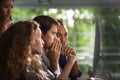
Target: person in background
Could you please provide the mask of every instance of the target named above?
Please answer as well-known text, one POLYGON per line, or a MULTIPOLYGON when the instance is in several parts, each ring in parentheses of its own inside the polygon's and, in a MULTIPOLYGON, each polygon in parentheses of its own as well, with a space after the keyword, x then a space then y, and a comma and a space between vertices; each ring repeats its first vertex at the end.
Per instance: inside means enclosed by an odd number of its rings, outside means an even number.
POLYGON ((12 23, 11 16, 12 11, 13 7, 13 0, 0 0, 0 35, 6 31, 11 24, 12 23))
POLYGON ((40 59, 39 54, 40 56, 43 49, 43 40, 41 38, 41 34, 42 34, 40 29, 39 28, 39 24, 36 23, 38 22, 30 21, 20 21, 10 26, 0 37, 0 80, 50 80, 49 77, 49 75, 43 70, 42 65, 42 61, 40 59))
POLYGON ((56 34, 57 34, 59 23, 53 18, 49 16, 43 15, 39 16, 36 16, 33 20, 39 23, 41 26, 40 28, 43 34, 42 35, 42 39, 43 39, 45 43, 44 44, 44 51, 43 55, 44 55, 42 58, 45 65, 52 73, 54 75, 55 79, 62 80, 68 80, 68 77, 70 72, 73 65, 76 60, 76 56, 74 55, 69 54, 69 58, 68 61, 65 66, 63 70, 61 72, 60 69, 59 63, 58 61, 60 56, 61 44, 59 39, 58 39, 56 34))
MULTIPOLYGON (((58 39, 59 37, 62 45, 61 52, 61 54, 59 60, 60 67, 63 69, 65 66, 68 60, 68 54, 72 54, 76 55, 76 53, 73 47, 69 46, 66 44, 68 39, 68 32, 67 28, 63 23, 61 20, 57 20, 60 24, 57 35, 58 39)), ((76 60, 72 68, 69 76, 71 80, 77 80, 77 78, 80 78, 82 73, 80 70, 79 66, 77 62, 77 60, 76 60)))

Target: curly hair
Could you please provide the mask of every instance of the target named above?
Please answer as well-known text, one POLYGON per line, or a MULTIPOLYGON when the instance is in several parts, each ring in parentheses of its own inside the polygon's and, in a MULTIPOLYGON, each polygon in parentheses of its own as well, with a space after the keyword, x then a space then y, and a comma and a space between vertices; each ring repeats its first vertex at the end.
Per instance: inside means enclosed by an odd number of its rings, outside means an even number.
POLYGON ((33 21, 22 21, 18 22, 14 24, 4 33, 0 37, 0 75, 2 75, 2 78, 0 80, 2 79, 7 80, 15 80, 19 79, 20 75, 20 73, 24 70, 28 71, 27 70, 27 67, 32 66, 33 66, 33 70, 34 68, 37 74, 38 74, 41 79, 47 79, 46 72, 43 71, 41 64, 38 57, 35 56, 38 54, 33 54, 32 43, 35 37, 34 36, 37 29, 39 29, 39 27, 37 23, 33 21))

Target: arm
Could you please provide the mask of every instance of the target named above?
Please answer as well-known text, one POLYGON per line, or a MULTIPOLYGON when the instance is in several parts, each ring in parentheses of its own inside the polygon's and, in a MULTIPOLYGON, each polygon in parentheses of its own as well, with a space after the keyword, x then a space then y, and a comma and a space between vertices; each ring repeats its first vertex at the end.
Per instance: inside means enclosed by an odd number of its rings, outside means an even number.
POLYGON ((56 70, 59 74, 58 73, 56 77, 57 77, 57 79, 65 80, 66 79, 67 80, 70 73, 70 72, 75 61, 76 61, 76 56, 74 54, 68 54, 68 60, 65 66, 61 73, 58 72, 61 70, 59 69, 59 63, 58 63, 58 60, 60 55, 60 49, 61 49, 61 47, 59 41, 57 41, 55 40, 55 41, 52 46, 49 52, 47 52, 48 53, 47 56, 50 61, 51 64, 51 71, 52 71, 52 73, 54 73, 55 74, 56 70), (50 53, 49 53, 50 52, 50 53))
POLYGON ((74 55, 69 55, 68 58, 68 60, 66 64, 59 77, 58 78, 58 79, 63 80, 67 80, 70 72, 74 63, 76 60, 76 56, 74 55))
POLYGON ((53 73, 57 76, 59 76, 60 72, 59 64, 58 61, 60 54, 61 45, 59 40, 57 39, 56 38, 52 45, 50 49, 46 52, 48 54, 46 54, 49 60, 50 60, 50 65, 51 63, 50 68, 50 69, 52 72, 53 73))
MULTIPOLYGON (((79 68, 79 66, 77 62, 77 61, 76 59, 75 63, 74 63, 69 76, 71 79, 74 79, 81 76, 82 73, 81 72, 79 68)), ((72 47, 68 46, 67 47, 66 45, 62 51, 62 55, 68 56, 66 55, 72 54, 76 56, 76 52, 75 51, 72 47)), ((67 59, 67 57, 65 61, 69 60, 67 59)), ((64 62, 63 64, 65 64, 64 62)), ((62 62, 62 61, 61 60, 61 62, 62 62)))
POLYGON ((0 26, 0 35, 6 31, 11 24, 13 22, 9 19, 4 19, 6 20, 1 21, 0 26))
POLYGON ((79 66, 77 62, 76 60, 71 70, 70 75, 71 78, 75 78, 80 77, 82 73, 81 72, 79 68, 79 66))

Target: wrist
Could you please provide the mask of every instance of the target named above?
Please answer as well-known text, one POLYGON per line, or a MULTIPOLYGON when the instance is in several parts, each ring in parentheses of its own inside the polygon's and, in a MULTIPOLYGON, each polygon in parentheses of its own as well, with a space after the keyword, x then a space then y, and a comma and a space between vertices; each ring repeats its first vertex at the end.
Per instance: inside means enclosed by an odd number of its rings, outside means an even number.
POLYGON ((58 69, 58 62, 51 62, 51 69, 53 72, 58 69))
POLYGON ((57 64, 57 69, 53 72, 56 77, 57 77, 61 74, 59 64, 57 64))

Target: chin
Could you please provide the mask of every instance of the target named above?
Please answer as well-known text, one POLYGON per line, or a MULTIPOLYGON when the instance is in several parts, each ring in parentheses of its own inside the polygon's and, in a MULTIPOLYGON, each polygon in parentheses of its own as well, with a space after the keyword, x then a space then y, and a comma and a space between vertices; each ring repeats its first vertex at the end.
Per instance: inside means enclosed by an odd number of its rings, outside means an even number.
POLYGON ((64 44, 62 44, 62 47, 67 46, 64 44))
POLYGON ((50 48, 52 47, 52 44, 48 44, 47 47, 50 48))

